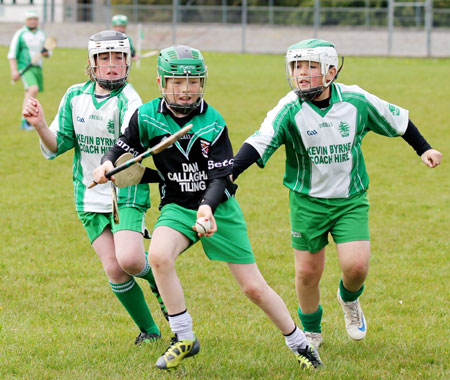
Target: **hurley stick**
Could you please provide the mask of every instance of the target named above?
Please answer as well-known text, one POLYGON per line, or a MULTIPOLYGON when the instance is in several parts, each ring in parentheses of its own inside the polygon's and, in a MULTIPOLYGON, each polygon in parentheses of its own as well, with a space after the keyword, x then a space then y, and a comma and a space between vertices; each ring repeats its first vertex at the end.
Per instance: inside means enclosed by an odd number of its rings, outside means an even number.
MULTIPOLYGON (((133 158, 118 166, 112 170, 105 173, 105 177, 109 178, 115 174, 122 171, 135 164, 140 162, 144 159, 152 155, 158 154, 173 144, 193 128, 193 124, 189 124, 181 129, 175 133, 138 156, 133 158)), ((88 187, 89 189, 97 185, 97 182, 93 181, 88 187)))

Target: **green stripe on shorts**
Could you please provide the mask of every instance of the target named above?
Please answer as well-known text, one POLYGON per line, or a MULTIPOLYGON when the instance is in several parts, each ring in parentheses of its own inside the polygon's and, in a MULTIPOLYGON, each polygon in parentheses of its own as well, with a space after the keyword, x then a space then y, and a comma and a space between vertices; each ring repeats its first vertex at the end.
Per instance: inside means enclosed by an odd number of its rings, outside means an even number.
POLYGON ((254 263, 255 259, 250 244, 248 236, 247 229, 243 215, 239 205, 235 198, 231 198, 226 201, 219 204, 214 214, 218 231, 211 237, 205 237, 199 238, 197 234, 192 227, 195 225, 197 210, 188 209, 173 203, 167 204, 161 209, 161 213, 154 227, 155 229, 160 226, 167 226, 185 235, 193 244, 200 240, 206 255, 211 260, 222 261, 231 263, 244 264, 254 263))

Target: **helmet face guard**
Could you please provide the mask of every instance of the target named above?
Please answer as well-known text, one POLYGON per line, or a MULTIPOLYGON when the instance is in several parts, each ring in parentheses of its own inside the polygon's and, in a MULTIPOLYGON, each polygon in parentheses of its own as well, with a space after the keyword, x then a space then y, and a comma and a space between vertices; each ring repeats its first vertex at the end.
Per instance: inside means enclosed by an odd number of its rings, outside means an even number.
POLYGON ((333 82, 338 76, 343 64, 343 57, 341 66, 332 80, 327 81, 326 75, 331 67, 336 67, 337 70, 339 64, 338 55, 333 44, 326 41, 313 39, 302 41, 289 47, 286 56, 286 73, 288 82, 292 90, 303 100, 313 100, 322 94, 333 82), (308 63, 307 75, 299 75, 296 69, 297 65, 300 61, 308 63), (320 65, 320 75, 311 76, 311 61, 320 65), (312 87, 311 85, 313 78, 322 77, 321 85, 312 87), (307 80, 310 84, 310 88, 301 88, 300 83, 303 80, 307 80))
POLYGON ((205 93, 207 76, 207 68, 201 53, 199 50, 182 45, 177 45, 161 50, 158 60, 158 66, 157 71, 161 89, 161 93, 170 108, 175 112, 186 115, 196 109, 200 104, 205 93), (171 79, 171 83, 167 82, 171 79))
POLYGON ((91 36, 88 45, 88 51, 90 66, 90 74, 95 81, 103 88, 109 90, 113 90, 121 88, 126 82, 131 66, 131 57, 130 44, 128 38, 125 34, 116 31, 108 30, 97 33, 91 36), (105 66, 108 67, 110 72, 119 71, 124 71, 124 75, 118 78, 102 78, 98 72, 100 68, 104 68, 105 66), (114 61, 117 53, 122 55, 122 65, 117 65, 114 61), (99 54, 108 53, 109 59, 99 62, 99 54))

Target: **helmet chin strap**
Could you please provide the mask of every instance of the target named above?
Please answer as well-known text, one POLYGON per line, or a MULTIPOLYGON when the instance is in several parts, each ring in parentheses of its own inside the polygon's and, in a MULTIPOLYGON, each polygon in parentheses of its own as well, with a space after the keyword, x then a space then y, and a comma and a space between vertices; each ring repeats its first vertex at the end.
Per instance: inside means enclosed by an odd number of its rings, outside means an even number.
POLYGON ((115 90, 121 88, 125 83, 127 78, 126 77, 115 80, 113 80, 105 79, 95 78, 96 81, 103 89, 108 90, 115 90))
POLYGON ((191 104, 181 105, 174 103, 170 103, 166 97, 165 98, 166 102, 169 108, 173 111, 180 114, 187 115, 193 111, 197 108, 198 108, 201 102, 201 98, 198 99, 195 103, 191 104))

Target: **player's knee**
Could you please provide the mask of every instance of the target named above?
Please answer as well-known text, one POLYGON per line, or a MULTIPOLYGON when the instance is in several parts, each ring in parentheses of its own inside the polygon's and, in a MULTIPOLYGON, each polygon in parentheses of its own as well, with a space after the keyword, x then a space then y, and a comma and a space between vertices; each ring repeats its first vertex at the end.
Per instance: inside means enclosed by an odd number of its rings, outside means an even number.
POLYGON ((352 265, 347 268, 345 272, 345 276, 353 280, 354 281, 364 281, 367 276, 368 272, 368 263, 367 263, 360 261, 361 262, 356 262, 352 265))
POLYGON ((124 272, 117 261, 115 260, 107 260, 109 261, 102 262, 103 267, 106 274, 109 279, 118 282, 124 278, 124 272))
POLYGON ((241 288, 244 294, 253 302, 257 304, 261 303, 261 302, 264 298, 264 294, 266 293, 266 289, 268 286, 259 282, 248 281, 243 284, 242 284, 241 288))
POLYGON ((315 267, 310 265, 305 265, 299 268, 298 269, 297 267, 295 272, 296 282, 302 286, 308 287, 309 286, 316 286, 320 281, 321 273, 322 272, 315 267))
POLYGON ((134 255, 127 252, 121 252, 123 253, 118 253, 117 258, 120 266, 126 273, 133 274, 139 273, 144 268, 139 268, 139 263, 134 256, 134 255))
POLYGON ((157 250, 150 250, 148 256, 149 263, 153 270, 155 271, 159 270, 163 270, 166 268, 174 266, 174 261, 166 252, 157 250))

